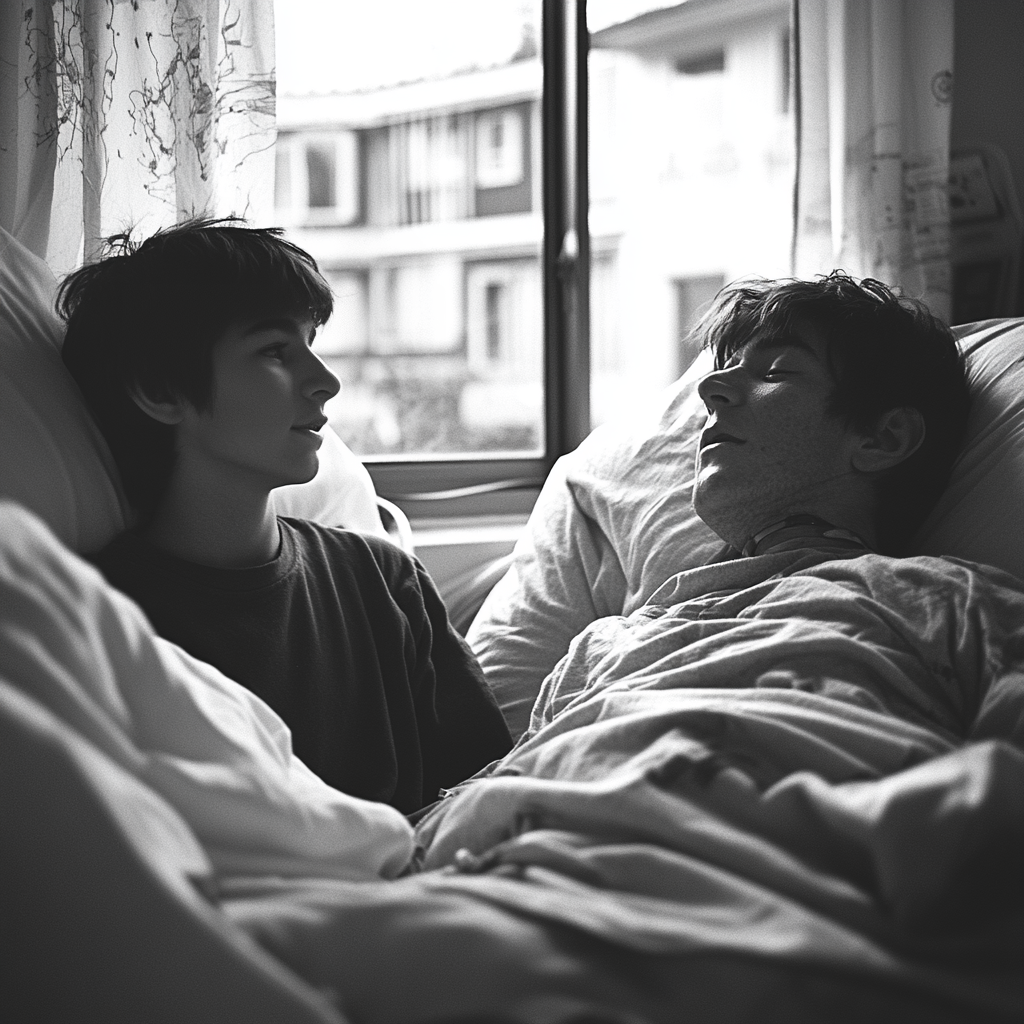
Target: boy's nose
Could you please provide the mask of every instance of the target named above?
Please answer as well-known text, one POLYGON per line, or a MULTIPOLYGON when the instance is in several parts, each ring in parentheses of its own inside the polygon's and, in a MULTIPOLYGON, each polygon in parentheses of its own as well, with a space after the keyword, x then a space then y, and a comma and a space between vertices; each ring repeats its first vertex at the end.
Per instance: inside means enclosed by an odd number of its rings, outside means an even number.
POLYGON ((715 370, 701 378, 698 382, 697 387, 698 395, 709 410, 718 406, 727 406, 739 404, 742 400, 742 392, 730 376, 731 370, 715 370))
POLYGON ((307 388, 309 394, 318 397, 322 395, 321 402, 326 401, 338 394, 341 389, 341 384, 338 378, 323 361, 319 356, 312 353, 315 363, 307 388))

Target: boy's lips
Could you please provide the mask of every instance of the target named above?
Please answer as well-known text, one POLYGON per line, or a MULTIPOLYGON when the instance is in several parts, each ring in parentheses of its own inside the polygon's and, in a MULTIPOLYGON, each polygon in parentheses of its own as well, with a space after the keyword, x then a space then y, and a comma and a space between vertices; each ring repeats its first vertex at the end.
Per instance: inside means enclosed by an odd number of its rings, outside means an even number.
POLYGON ((295 425, 292 429, 299 430, 307 430, 315 432, 319 432, 326 424, 328 422, 326 417, 318 417, 318 418, 307 423, 295 425))

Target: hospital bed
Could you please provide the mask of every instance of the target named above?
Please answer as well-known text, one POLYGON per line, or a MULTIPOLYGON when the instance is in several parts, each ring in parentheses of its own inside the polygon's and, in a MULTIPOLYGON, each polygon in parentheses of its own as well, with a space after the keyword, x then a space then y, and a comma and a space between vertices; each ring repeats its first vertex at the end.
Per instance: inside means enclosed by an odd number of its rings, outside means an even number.
MULTIPOLYGON (((1003 737, 953 743, 907 728, 898 737, 909 760, 890 763, 869 815, 849 818, 851 831, 875 851, 873 880, 838 863, 813 862, 690 801, 684 817, 656 786, 670 768, 656 743, 608 763, 607 776, 565 786, 544 774, 545 747, 532 732, 512 756, 523 769, 469 783, 427 812, 415 831, 398 815, 329 790, 293 759, 280 720, 231 681, 153 636, 141 615, 74 554, 98 548, 128 521, 110 459, 61 363, 48 268, 4 234, 0 257, 0 689, 0 819, 3 823, 4 1001, 18 1020, 387 1022, 892 1021, 1004 1021, 1024 1015, 1024 888, 1024 755, 1003 737), (671 835, 676 825, 689 837, 683 851, 671 835)), ((639 610, 676 572, 708 562, 721 547, 688 506, 689 474, 702 410, 693 386, 703 367, 699 360, 645 419, 601 428, 554 467, 509 566, 475 615, 468 634, 515 733, 528 731, 534 698, 576 634, 594 619, 639 610)), ((1024 580, 1024 320, 1000 320, 958 327, 974 397, 968 440, 946 492, 914 543, 916 552, 984 562, 1005 582, 1024 580)), ((382 529, 365 470, 332 439, 316 481, 282 495, 281 510, 355 528, 382 529)), ((832 727, 824 704, 779 710, 794 735, 832 727)), ((574 757, 571 740, 556 729, 559 758, 574 757)), ((879 723, 862 715, 850 727, 859 737, 879 723)))

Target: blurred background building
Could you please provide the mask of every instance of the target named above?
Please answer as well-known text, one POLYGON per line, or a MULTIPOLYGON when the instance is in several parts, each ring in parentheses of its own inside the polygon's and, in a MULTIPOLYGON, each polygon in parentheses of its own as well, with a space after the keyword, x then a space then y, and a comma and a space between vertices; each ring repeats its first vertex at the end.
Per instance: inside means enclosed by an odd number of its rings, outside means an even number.
MULTIPOLYGON (((373 81, 302 93, 283 80, 277 108, 276 213, 292 239, 315 255, 336 294, 336 313, 315 344, 344 383, 328 411, 333 425, 355 451, 364 455, 536 452, 543 448, 542 245, 539 4, 517 2, 507 18, 505 55, 483 67, 473 63, 473 32, 465 32, 466 62, 407 81, 373 81)), ((625 412, 674 380, 694 358, 691 327, 722 284, 739 276, 788 274, 794 158, 789 72, 789 6, 786 0, 689 0, 666 8, 607 0, 590 4, 591 406, 594 424, 625 412)), ((443 3, 433 3, 437 32, 450 31, 443 3)), ((373 34, 364 45, 393 46, 394 36, 373 34)), ((428 30, 394 21, 394 33, 428 30)))

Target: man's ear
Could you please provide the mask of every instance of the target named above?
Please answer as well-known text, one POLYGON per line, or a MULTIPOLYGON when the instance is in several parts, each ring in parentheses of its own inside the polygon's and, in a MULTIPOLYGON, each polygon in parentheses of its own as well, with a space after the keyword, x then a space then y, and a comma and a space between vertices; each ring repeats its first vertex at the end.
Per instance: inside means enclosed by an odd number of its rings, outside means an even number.
POLYGON ((129 393, 132 400, 144 413, 160 423, 172 426, 179 424, 184 418, 188 403, 184 398, 166 398, 156 399, 145 392, 139 385, 135 384, 129 387, 129 393))
POLYGON ((852 466, 860 472, 875 473, 889 469, 908 459, 923 443, 926 427, 920 411, 912 407, 901 407, 891 409, 879 418, 873 431, 862 435, 852 455, 852 466))

